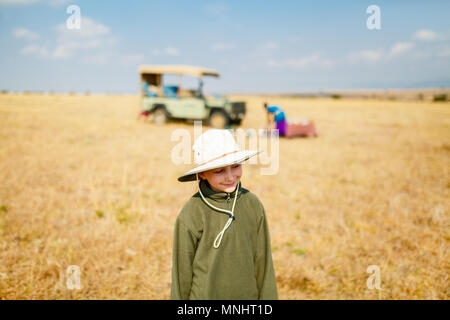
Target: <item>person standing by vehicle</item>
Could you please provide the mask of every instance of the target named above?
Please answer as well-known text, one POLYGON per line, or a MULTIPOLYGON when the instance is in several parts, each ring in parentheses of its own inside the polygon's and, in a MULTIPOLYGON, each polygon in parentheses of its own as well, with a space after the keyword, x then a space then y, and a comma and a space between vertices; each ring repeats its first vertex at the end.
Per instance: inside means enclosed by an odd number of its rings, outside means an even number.
POLYGON ((287 126, 285 113, 284 112, 279 106, 273 105, 268 106, 267 103, 264 103, 264 107, 267 113, 267 125, 269 130, 270 130, 274 129, 274 122, 275 124, 275 129, 279 130, 279 135, 284 136, 286 135, 286 126, 287 126))

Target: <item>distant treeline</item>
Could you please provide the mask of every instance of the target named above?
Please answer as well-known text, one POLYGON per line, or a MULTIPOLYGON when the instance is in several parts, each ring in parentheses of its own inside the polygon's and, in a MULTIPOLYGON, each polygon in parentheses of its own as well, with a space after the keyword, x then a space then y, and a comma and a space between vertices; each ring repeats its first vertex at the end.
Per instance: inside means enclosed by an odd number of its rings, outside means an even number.
POLYGON ((393 101, 398 100, 405 100, 428 101, 441 102, 450 101, 450 89, 423 89, 407 90, 393 89, 391 90, 356 90, 352 91, 348 90, 324 92, 326 91, 316 92, 288 93, 270 95, 272 94, 264 94, 264 96, 294 97, 301 98, 320 98, 343 99, 372 99, 389 100, 393 101))
MULTIPOLYGON (((294 93, 284 93, 262 94, 248 93, 244 95, 252 95, 272 97, 301 98, 319 98, 342 99, 372 99, 389 100, 393 101, 398 100, 407 100, 426 101, 443 102, 450 101, 450 89, 416 89, 412 90, 390 89, 384 90, 353 90, 308 92, 294 93)), ((97 95, 134 95, 131 93, 91 93, 90 91, 80 92, 72 92, 34 91, 15 91, 1 90, 0 93, 3 95, 9 94, 22 95, 51 95, 88 96, 92 94, 97 95)), ((236 94, 240 96, 244 94, 236 94)))

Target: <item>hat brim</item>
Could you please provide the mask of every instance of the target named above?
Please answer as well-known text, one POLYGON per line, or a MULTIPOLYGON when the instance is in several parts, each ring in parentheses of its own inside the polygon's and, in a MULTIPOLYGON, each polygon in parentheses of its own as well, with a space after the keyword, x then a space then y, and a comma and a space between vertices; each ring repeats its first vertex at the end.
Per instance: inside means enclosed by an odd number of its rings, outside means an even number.
POLYGON ((196 174, 202 172, 230 165, 243 162, 252 157, 258 154, 263 151, 243 150, 236 153, 230 154, 224 157, 207 163, 190 170, 184 174, 178 177, 178 181, 182 182, 195 181, 196 179, 196 174))

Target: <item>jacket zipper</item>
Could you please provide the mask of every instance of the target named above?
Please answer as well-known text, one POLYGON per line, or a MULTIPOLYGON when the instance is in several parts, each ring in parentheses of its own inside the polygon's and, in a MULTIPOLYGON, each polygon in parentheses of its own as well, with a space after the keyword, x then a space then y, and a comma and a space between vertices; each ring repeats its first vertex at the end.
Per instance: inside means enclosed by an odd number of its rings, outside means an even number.
MULTIPOLYGON (((229 210, 229 205, 230 195, 231 194, 227 193, 226 205, 226 209, 229 210)), ((229 227, 230 231, 232 231, 232 223, 229 227)))

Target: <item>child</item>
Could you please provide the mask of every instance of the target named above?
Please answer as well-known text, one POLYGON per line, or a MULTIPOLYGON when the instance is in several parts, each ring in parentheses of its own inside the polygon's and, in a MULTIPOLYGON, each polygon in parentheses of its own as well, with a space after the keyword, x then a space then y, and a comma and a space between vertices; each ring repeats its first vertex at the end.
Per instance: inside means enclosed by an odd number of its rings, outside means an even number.
POLYGON ((196 167, 178 178, 179 182, 198 181, 199 191, 191 197, 183 207, 176 221, 174 234, 171 299, 209 299, 214 300, 237 299, 278 299, 275 275, 272 258, 268 226, 263 205, 255 195, 241 186, 242 162, 259 153, 258 151, 240 150, 229 130, 212 129, 203 133, 195 142, 193 148, 196 167))

